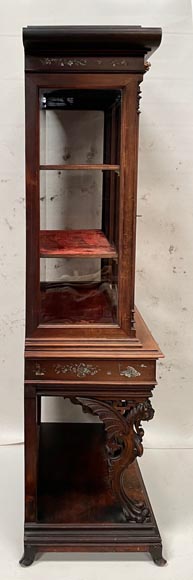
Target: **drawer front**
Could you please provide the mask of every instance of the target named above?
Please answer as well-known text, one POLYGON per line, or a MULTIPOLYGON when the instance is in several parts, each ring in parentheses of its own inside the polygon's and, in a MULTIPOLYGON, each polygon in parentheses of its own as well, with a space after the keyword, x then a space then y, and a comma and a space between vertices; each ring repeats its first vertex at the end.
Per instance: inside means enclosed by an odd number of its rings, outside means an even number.
POLYGON ((156 365, 156 360, 106 360, 96 359, 92 360, 64 359, 35 359, 26 361, 25 374, 26 380, 34 380, 38 382, 43 381, 51 381, 87 383, 118 383, 122 384, 133 383, 139 384, 145 382, 156 383, 156 373, 155 369, 156 365))

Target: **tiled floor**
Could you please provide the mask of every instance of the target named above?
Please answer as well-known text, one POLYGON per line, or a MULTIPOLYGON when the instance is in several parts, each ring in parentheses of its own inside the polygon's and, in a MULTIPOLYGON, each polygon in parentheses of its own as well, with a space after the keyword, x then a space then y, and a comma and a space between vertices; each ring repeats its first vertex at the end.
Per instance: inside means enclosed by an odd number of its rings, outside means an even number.
POLYGON ((172 449, 146 450, 140 463, 144 478, 158 522, 164 545, 164 554, 168 561, 168 565, 163 568, 159 568, 154 565, 148 555, 144 554, 135 555, 131 554, 118 555, 114 554, 92 554, 88 555, 72 554, 50 554, 44 555, 29 568, 25 569, 19 566, 18 561, 22 552, 23 518, 23 445, 0 447, 0 579, 5 580, 19 580, 25 578, 39 580, 45 579, 60 580, 102 580, 107 578, 123 580, 130 578, 138 580, 142 580, 146 577, 150 580, 160 579, 169 580, 193 580, 193 449, 172 449))

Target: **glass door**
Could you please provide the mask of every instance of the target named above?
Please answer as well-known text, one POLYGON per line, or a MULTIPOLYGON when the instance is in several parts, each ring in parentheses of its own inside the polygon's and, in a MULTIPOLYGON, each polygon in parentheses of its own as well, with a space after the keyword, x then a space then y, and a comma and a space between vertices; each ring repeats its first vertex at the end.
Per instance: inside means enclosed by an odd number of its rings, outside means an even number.
POLYGON ((39 90, 40 124, 40 236, 40 309, 39 324, 44 325, 64 326, 111 325, 118 324, 119 233, 120 181, 120 120, 122 96, 122 90, 58 89, 46 89, 39 90))

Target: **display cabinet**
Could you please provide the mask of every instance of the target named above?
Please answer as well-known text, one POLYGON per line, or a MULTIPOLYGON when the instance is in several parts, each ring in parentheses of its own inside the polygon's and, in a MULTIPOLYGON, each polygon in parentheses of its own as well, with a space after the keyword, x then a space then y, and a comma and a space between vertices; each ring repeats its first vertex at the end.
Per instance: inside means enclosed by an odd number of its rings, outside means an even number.
POLYGON ((134 305, 138 131, 140 84, 149 66, 147 58, 161 43, 161 29, 126 26, 70 27, 28 27, 24 29, 26 105, 26 221, 27 228, 25 378, 25 524, 23 565, 30 565, 38 551, 149 551, 157 564, 163 565, 161 539, 136 460, 143 452, 142 440, 144 432, 140 422, 152 419, 153 411, 150 400, 156 381, 156 360, 163 355, 134 305), (41 405, 42 397, 68 398, 90 416, 90 421, 71 423, 46 422, 42 420, 41 405), (92 422, 92 415, 98 417, 98 422, 92 422))

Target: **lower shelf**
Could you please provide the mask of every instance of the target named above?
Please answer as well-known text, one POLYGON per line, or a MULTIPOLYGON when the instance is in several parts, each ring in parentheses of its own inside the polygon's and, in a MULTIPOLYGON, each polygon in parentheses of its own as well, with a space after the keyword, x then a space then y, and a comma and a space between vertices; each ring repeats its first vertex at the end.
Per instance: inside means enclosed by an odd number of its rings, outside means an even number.
POLYGON ((41 323, 46 324, 48 323, 57 324, 111 324, 116 323, 116 297, 114 292, 108 283, 99 283, 87 285, 52 283, 41 283, 41 323))
MULTIPOLYGON (((113 496, 109 485, 107 464, 105 456, 105 435, 102 424, 44 424, 40 428, 39 455, 39 475, 37 501, 38 515, 37 522, 25 523, 25 547, 29 552, 30 564, 36 551, 150 551, 155 561, 162 561, 161 552, 161 540, 157 526, 144 485, 137 462, 129 466, 124 475, 124 486, 129 498, 143 502, 150 508, 150 520, 145 523, 137 523, 127 522, 120 505, 113 496)), ((24 560, 28 561, 26 554, 24 560)))
POLYGON ((113 517, 117 518, 119 514, 113 514, 116 510, 108 483, 108 472, 105 458, 104 435, 103 426, 99 424, 70 424, 41 424, 40 436, 39 471, 38 498, 38 521, 53 523, 53 522, 74 523, 102 521, 112 521, 113 517))

